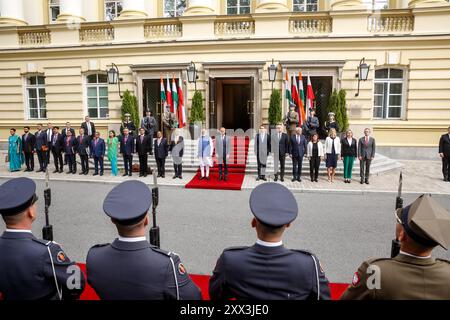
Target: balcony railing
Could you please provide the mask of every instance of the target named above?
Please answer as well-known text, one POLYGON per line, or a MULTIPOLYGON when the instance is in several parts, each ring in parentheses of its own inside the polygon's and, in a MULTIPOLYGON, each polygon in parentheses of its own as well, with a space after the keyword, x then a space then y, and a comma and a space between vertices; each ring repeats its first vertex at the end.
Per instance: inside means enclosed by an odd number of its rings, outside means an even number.
POLYGON ((159 20, 152 22, 144 25, 144 37, 147 39, 169 39, 178 38, 182 36, 182 23, 176 20, 169 21, 163 20, 165 21, 157 21, 159 20))
POLYGON ((216 20, 214 25, 215 35, 220 36, 244 36, 251 35, 255 33, 255 21, 250 17, 245 17, 239 18, 233 17, 233 19, 226 19, 228 18, 216 20))
POLYGON ((51 35, 50 31, 46 30, 42 30, 44 31, 35 31, 19 32, 18 36, 19 38, 19 45, 24 46, 40 46, 47 45, 51 43, 51 35))
POLYGON ((295 34, 315 34, 332 33, 332 18, 328 15, 303 15, 301 16, 296 16, 292 17, 289 21, 289 29, 290 33, 295 34))
POLYGON ((79 38, 80 42, 98 42, 113 41, 115 38, 114 28, 111 26, 105 26, 99 25, 101 26, 93 26, 81 28, 79 31, 79 38))
POLYGON ((394 32, 410 32, 414 30, 414 15, 406 13, 408 14, 394 15, 384 15, 386 14, 369 16, 368 19, 368 31, 373 33, 394 32))

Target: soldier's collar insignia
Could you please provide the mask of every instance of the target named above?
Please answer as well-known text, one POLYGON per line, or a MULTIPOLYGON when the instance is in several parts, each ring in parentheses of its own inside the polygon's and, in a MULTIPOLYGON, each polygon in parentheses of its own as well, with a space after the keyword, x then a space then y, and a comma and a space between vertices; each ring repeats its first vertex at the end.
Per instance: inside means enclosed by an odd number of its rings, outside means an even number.
POLYGON ((353 286, 355 287, 359 285, 361 278, 358 272, 355 272, 353 276, 352 283, 353 286))
POLYGON ((187 274, 186 273, 186 269, 182 263, 181 262, 178 266, 178 271, 180 274, 181 275, 187 274))
POLYGON ((66 258, 66 256, 64 252, 62 251, 60 251, 58 252, 56 257, 58 262, 65 262, 66 258))

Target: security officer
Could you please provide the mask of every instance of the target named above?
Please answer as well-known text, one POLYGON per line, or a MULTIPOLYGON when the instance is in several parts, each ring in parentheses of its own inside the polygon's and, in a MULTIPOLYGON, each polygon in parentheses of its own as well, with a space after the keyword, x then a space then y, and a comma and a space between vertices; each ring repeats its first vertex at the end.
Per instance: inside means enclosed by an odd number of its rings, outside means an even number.
POLYGON ((212 300, 223 300, 232 298, 241 299, 274 300, 279 299, 330 299, 328 281, 316 256, 309 252, 301 250, 291 250, 284 247, 282 241, 282 237, 285 230, 297 216, 298 212, 297 203, 292 193, 283 185, 276 183, 265 183, 256 187, 250 195, 250 208, 255 217, 252 221, 252 227, 256 228, 257 238, 256 244, 250 247, 237 247, 225 249, 218 260, 210 281, 209 292, 212 300))
POLYGON ((145 238, 145 228, 149 222, 147 213, 152 203, 152 196, 148 187, 142 182, 134 180, 124 182, 118 185, 109 192, 103 203, 103 209, 117 228, 119 236, 112 244, 102 244, 94 246, 89 250, 86 262, 88 281, 102 300, 164 300, 168 299, 201 300, 201 292, 191 280, 185 268, 177 254, 161 250, 151 245, 145 238))
POLYGON ((6 230, 0 238, 0 292, 4 299, 11 300, 65 299, 77 299, 83 291, 85 283, 84 275, 76 265, 67 256, 60 246, 55 242, 36 239, 31 232, 32 224, 36 218, 36 184, 29 178, 16 178, 8 181, 0 186, 0 212, 6 225, 6 230))
POLYGON ((121 135, 123 136, 124 134, 123 132, 126 127, 129 131, 129 133, 132 137, 133 136, 137 133, 136 131, 136 127, 133 121, 129 120, 131 119, 131 114, 129 113, 127 113, 124 115, 125 119, 120 128, 121 135))
POLYGON ((401 242, 400 253, 394 258, 388 258, 374 259, 363 262, 353 277, 352 285, 345 291, 341 299, 345 300, 364 299, 403 300, 430 299, 434 300, 441 299, 450 300, 450 262, 445 260, 431 258, 432 250, 439 245, 447 250, 450 243, 450 213, 428 195, 422 195, 410 205, 395 212, 395 216, 397 220, 396 233, 397 239, 401 242))

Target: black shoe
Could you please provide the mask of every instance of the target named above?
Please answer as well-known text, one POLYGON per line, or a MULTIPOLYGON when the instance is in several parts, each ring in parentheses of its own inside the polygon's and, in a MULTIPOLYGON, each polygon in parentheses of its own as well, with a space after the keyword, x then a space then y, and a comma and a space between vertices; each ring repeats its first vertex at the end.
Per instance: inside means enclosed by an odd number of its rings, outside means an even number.
POLYGON ((70 171, 68 172, 65 173, 67 174, 72 174, 74 172, 70 171))
POLYGON ((58 170, 54 170, 53 173, 58 173, 60 171, 58 170))
POLYGON ((360 180, 360 184, 364 184, 364 181, 362 180, 360 180))
POLYGON ((125 173, 122 175, 123 177, 128 176, 128 173, 125 173))
POLYGON ((210 179, 210 177, 208 176, 204 178, 209 181, 210 179))
POLYGON ((143 177, 143 174, 139 174, 139 177, 143 177))
POLYGON ((224 176, 223 180, 226 181, 228 180, 227 176, 224 176))
POLYGON ((174 179, 178 178, 178 176, 176 175, 174 175, 173 178, 174 179))
POLYGON ((301 182, 302 181, 300 177, 296 180, 299 182, 301 182))
POLYGON ((282 182, 284 182, 284 177, 281 177, 280 180, 282 182))
POLYGON ((264 181, 268 181, 267 180, 265 176, 263 176, 260 178, 264 181))
POLYGON ((218 177, 219 181, 222 180, 222 175, 219 175, 219 179, 218 177))
POLYGON ((291 182, 292 181, 293 182, 297 181, 297 178, 296 177, 292 178, 291 182))
POLYGON ((449 180, 447 177, 444 177, 443 181, 446 182, 449 180))
POLYGON ((98 173, 94 173, 93 176, 99 175, 98 174, 98 173))
POLYGON ((76 171, 73 171, 72 174, 76 174, 76 171))
POLYGON ((183 179, 182 178, 181 174, 180 176, 178 176, 179 179, 183 179))
POLYGON ((278 175, 274 175, 274 181, 278 181, 278 175))
POLYGON ((259 181, 260 179, 259 175, 256 179, 256 181, 259 181))
POLYGON ((100 176, 103 176, 103 172, 102 173, 101 171, 100 176))
POLYGON ((365 180, 365 184, 369 185, 369 180, 365 180))
POLYGON ((36 173, 43 172, 43 171, 44 170, 40 169, 36 171, 36 173))
POLYGON ((349 185, 351 182, 350 178, 348 181, 349 185))
POLYGON ((311 178, 311 182, 314 182, 314 180, 315 179, 311 178))
POLYGON ((84 175, 86 173, 84 172, 80 172, 79 175, 84 175))
POLYGON ((317 178, 313 181, 318 182, 318 179, 317 178))
POLYGON ((22 171, 24 172, 29 172, 30 170, 29 169, 25 169, 25 170, 22 171))
POLYGON ((88 175, 88 172, 85 172, 84 175, 88 175))
POLYGON ((131 177, 132 175, 132 173, 130 173, 127 175, 131 177))
POLYGON ((147 173, 146 173, 142 176, 147 177, 147 173))
POLYGON ((63 170, 61 169, 60 168, 59 173, 63 173, 63 170))
POLYGON ((204 180, 206 178, 204 177, 200 177, 199 180, 204 180))

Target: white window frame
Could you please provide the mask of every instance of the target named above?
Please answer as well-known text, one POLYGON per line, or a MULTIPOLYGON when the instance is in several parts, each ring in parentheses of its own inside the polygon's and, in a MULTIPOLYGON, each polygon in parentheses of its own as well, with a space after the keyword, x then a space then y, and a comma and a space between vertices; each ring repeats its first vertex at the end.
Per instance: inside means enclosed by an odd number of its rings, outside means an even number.
POLYGON ((241 13, 241 8, 246 8, 247 6, 243 6, 240 4, 240 0, 237 0, 237 5, 235 6, 229 6, 228 4, 228 0, 225 1, 226 10, 226 14, 229 15, 237 15, 246 14, 250 14, 252 9, 252 1, 250 1, 248 7, 249 7, 249 13, 241 13), (228 7, 237 8, 237 13, 235 14, 228 14, 228 7))
POLYGON ((58 7, 60 10, 60 0, 48 0, 49 19, 50 24, 55 22, 57 17, 53 21, 52 12, 52 8, 54 7, 58 7))
POLYGON ((98 83, 98 75, 105 75, 107 78, 107 74, 100 72, 89 73, 84 75, 83 80, 84 78, 83 90, 84 102, 84 106, 85 116, 90 116, 91 119, 105 120, 109 119, 110 106, 109 105, 109 87, 108 82, 102 83, 98 83), (97 117, 91 117, 89 114, 89 107, 89 102, 88 89, 91 88, 96 88, 97 111, 97 117), (104 118, 100 116, 100 98, 106 98, 108 99, 108 103, 107 112, 104 118), (96 74, 97 78, 97 83, 88 83, 88 77, 96 74), (105 96, 100 96, 99 87, 106 87, 107 91, 107 95, 105 96))
POLYGON ((377 78, 374 75, 373 100, 372 119, 377 120, 404 120, 405 114, 406 86, 407 82, 406 71, 404 68, 396 67, 378 67, 374 72, 385 69, 389 70, 388 71, 388 78, 377 78), (380 83, 387 83, 386 92, 383 96, 383 104, 380 106, 375 106, 375 86, 380 83), (401 106, 390 106, 390 95, 401 95, 401 106), (379 117, 375 117, 374 112, 375 108, 384 108, 384 100, 386 97, 386 116, 379 117), (390 88, 391 84, 401 84, 402 86, 401 94, 390 94, 390 88), (392 108, 400 108, 400 117, 389 117, 389 109, 392 108), (393 70, 402 70, 402 78, 391 78, 389 73, 393 70))
POLYGON ((166 17, 178 17, 183 15, 187 5, 187 2, 185 2, 185 7, 183 11, 181 12, 178 11, 177 8, 181 0, 164 0, 163 7, 163 16, 166 17), (173 1, 174 3, 174 11, 169 11, 165 10, 165 5, 167 1, 173 1), (173 15, 169 14, 171 13, 175 14, 173 15))
POLYGON ((295 0, 293 0, 292 3, 292 11, 295 12, 315 12, 319 11, 319 0, 300 0, 301 3, 299 4, 295 4, 295 0), (315 4, 316 6, 316 10, 306 10, 309 8, 307 7, 315 4), (303 4, 303 10, 295 10, 295 8, 299 8, 298 7, 303 4), (312 2, 315 1, 314 3, 312 2))
POLYGON ((362 0, 363 4, 366 5, 369 10, 377 10, 388 9, 389 7, 389 0, 362 0))
POLYGON ((110 21, 114 20, 119 16, 121 12, 118 12, 118 4, 119 2, 122 6, 122 10, 123 8, 123 1, 121 0, 105 0, 104 3, 104 13, 105 21, 110 21), (115 11, 115 16, 111 19, 110 20, 108 19, 107 10, 107 3, 114 3, 115 11))
POLYGON ((25 87, 25 94, 24 94, 26 101, 25 100, 26 110, 26 120, 43 120, 47 119, 47 106, 45 82, 45 76, 42 74, 31 74, 24 77, 25 87), (31 117, 31 109, 30 102, 29 89, 36 90, 36 96, 37 104, 38 116, 37 118, 31 117), (28 78, 35 78, 40 77, 44 77, 44 84, 39 84, 37 80, 35 85, 28 84, 28 78), (45 95, 44 97, 45 101, 45 108, 41 108, 41 101, 40 103, 41 98, 39 92, 40 89, 44 89, 45 95), (41 110, 45 109, 46 113, 46 117, 42 117, 41 110))

